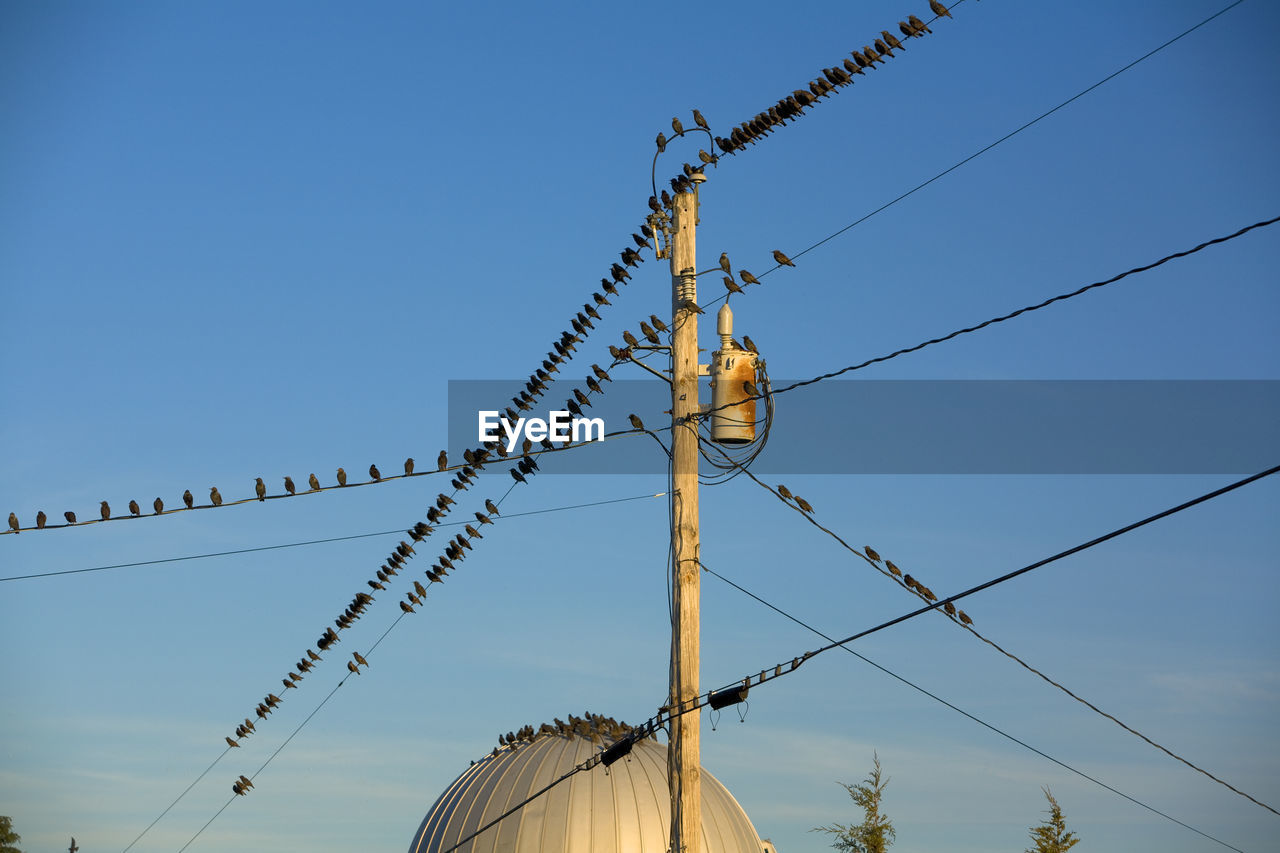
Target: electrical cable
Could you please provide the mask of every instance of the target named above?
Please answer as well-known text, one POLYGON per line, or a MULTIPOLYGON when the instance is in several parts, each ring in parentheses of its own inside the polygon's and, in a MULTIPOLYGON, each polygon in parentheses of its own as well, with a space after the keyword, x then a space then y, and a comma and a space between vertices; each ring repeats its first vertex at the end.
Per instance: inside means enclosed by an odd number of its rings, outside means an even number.
MULTIPOLYGON (((282 549, 391 535, 402 534, 404 530, 398 529, 335 537, 193 555, 188 555, 127 563, 5 577, 0 577, 0 582, 57 576, 203 559, 282 549)), ((520 512, 504 514, 502 518, 507 519, 586 508, 653 498, 662 497, 666 493, 656 493, 520 512)), ((438 527, 460 527, 469 523, 463 521, 439 523, 438 527)))
MULTIPOLYGON (((863 655, 846 645, 838 644, 841 648, 878 670, 999 735, 1077 775, 1137 805, 1199 834, 1204 835, 1200 830, 1145 803, 1058 759, 970 713, 863 655)), ((833 638, 755 594, 715 571, 700 561, 703 570, 784 617, 826 640, 834 642, 833 638)), ((1211 839, 1241 853, 1239 849, 1217 839, 1211 839)))

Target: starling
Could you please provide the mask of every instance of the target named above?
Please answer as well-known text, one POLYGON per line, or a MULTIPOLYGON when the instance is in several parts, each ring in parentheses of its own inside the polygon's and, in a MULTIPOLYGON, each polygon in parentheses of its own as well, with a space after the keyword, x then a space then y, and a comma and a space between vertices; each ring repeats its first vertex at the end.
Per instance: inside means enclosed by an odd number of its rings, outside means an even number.
POLYGON ((414 609, 405 601, 400 601, 399 605, 401 609, 404 613, 415 613, 414 609))
POLYGON ((633 413, 629 415, 629 421, 634 429, 643 431, 645 428, 643 422, 636 414, 633 413))
POLYGON ((775 261, 781 266, 790 266, 794 267, 795 265, 786 255, 779 250, 774 250, 772 254, 775 261))
MULTIPOLYGON (((656 138, 656 143, 658 152, 661 153, 665 151, 667 140, 662 132, 659 132, 656 138)), ((656 204, 656 199, 651 206, 652 207, 656 204)))
POLYGON ((887 30, 883 30, 881 34, 885 43, 891 48, 897 50, 905 50, 900 40, 887 30))
POLYGON ((318 479, 314 473, 309 475, 309 486, 312 491, 317 491, 321 489, 318 479))
POLYGON ((248 778, 243 775, 239 775, 239 780, 241 784, 245 789, 254 787, 252 782, 248 778))
POLYGON ((76 524, 76 516, 74 512, 70 511, 64 511, 64 517, 69 524, 76 524))
POLYGON ((708 153, 704 149, 699 149, 698 154, 699 159, 703 164, 708 165, 716 163, 718 159, 716 156, 708 153))
POLYGON ((220 506, 222 503, 222 497, 215 486, 210 488, 210 498, 213 506, 220 506))
POLYGON ((238 781, 233 782, 232 789, 234 793, 241 796, 245 796, 247 793, 243 788, 238 781))
POLYGON ((323 659, 316 653, 310 649, 307 650, 308 658, 313 661, 319 661, 323 659))
POLYGON ((709 126, 702 114, 695 108, 692 112, 696 125, 705 130, 710 131, 709 126))
POLYGON ((255 491, 259 501, 264 501, 266 494, 266 487, 261 477, 256 478, 255 491))
POLYGON ((661 340, 654 329, 648 325, 646 321, 641 321, 640 325, 640 329, 646 340, 655 345, 660 344, 661 340))
POLYGON ((788 500, 792 499, 793 495, 785 485, 779 484, 776 490, 779 495, 785 499, 788 500))
POLYGON ((753 353, 758 354, 758 349, 752 340, 749 336, 743 335, 743 345, 748 351, 753 353))
POLYGON ((881 562, 881 557, 875 550, 869 546, 865 546, 865 551, 868 558, 875 562, 881 562))
POLYGON ((404 471, 405 475, 412 475, 414 471, 414 460, 411 456, 405 460, 404 465, 404 471))
POLYGON ((952 603, 948 601, 949 602, 944 603, 943 608, 949 616, 955 617, 957 612, 956 609, 952 603))
POLYGON ((381 477, 380 473, 375 464, 371 464, 369 468, 369 474, 373 481, 380 481, 381 477))
POLYGON ((722 253, 719 259, 719 266, 727 275, 732 275, 731 263, 726 253, 722 253))
POLYGON ((723 281, 728 292, 731 293, 741 293, 743 292, 740 286, 729 276, 724 276, 723 281))
POLYGON ((885 564, 889 571, 895 576, 901 578, 902 574, 901 570, 891 561, 885 561, 885 564))
MULTIPOLYGON (((36 525, 38 529, 43 529, 47 522, 47 516, 44 511, 38 511, 36 518, 36 525)), ((159 498, 157 498, 157 502, 159 502, 159 498)), ((158 508, 156 512, 160 512, 158 508)))
POLYGON ((347 482, 347 476, 345 471, 342 467, 338 467, 336 474, 339 486, 345 486, 347 482))
POLYGON ((511 468, 509 471, 514 480, 523 483, 527 483, 527 481, 523 474, 515 468, 511 468))
POLYGON ((914 31, 914 35, 919 36, 921 32, 932 33, 931 29, 917 17, 912 15, 907 19, 914 31))
POLYGON ((447 451, 443 450, 439 454, 437 460, 437 467, 438 471, 444 471, 448 466, 447 451))
POLYGON ((129 505, 130 514, 136 517, 140 515, 140 507, 136 500, 130 500, 129 505))
POLYGON ((594 377, 587 376, 585 383, 590 391, 597 394, 603 394, 603 391, 601 387, 594 377))
POLYGON ((909 588, 914 590, 918 583, 908 572, 903 579, 903 583, 909 588))
POLYGON ((592 367, 593 372, 597 378, 606 381, 612 381, 607 372, 597 364, 593 364, 592 367))
POLYGON ((748 395, 754 397, 759 396, 759 391, 753 382, 746 380, 748 381, 743 381, 742 386, 744 392, 748 395))
POLYGON ((957 615, 959 619, 963 624, 968 625, 972 625, 972 621, 970 617, 963 611, 957 609, 957 615))
POLYGON ((898 25, 900 32, 902 32, 904 36, 911 37, 917 36, 915 29, 905 21, 900 21, 898 25))
POLYGON ((363 666, 368 666, 367 660, 358 652, 353 652, 353 656, 357 663, 363 666))
POLYGON ((241 746, 237 742, 229 737, 225 738, 229 748, 238 748, 241 746))
POLYGON ((795 500, 800 509, 806 513, 812 513, 814 508, 804 499, 796 495, 795 500))
POLYGON ((624 330, 622 336, 624 340, 628 345, 628 346, 633 348, 639 346, 639 342, 629 330, 624 330))
POLYGON ((349 671, 355 674, 359 674, 359 670, 354 662, 348 660, 347 667, 349 671))
POLYGON ((492 515, 500 515, 498 508, 491 500, 486 499, 485 504, 486 510, 492 515))
POLYGON ((655 315, 651 313, 650 319, 655 329, 660 332, 664 332, 668 331, 667 325, 659 318, 655 315))
POLYGON ((677 117, 673 117, 671 124, 673 129, 678 136, 682 136, 684 132, 683 126, 677 117))
POLYGON ((759 281, 748 271, 744 269, 739 269, 738 275, 745 284, 759 284, 759 281))
POLYGON ((109 505, 107 501, 102 501, 100 507, 100 515, 103 520, 107 520, 111 518, 111 513, 109 505))
POLYGON ((874 46, 877 52, 882 56, 886 55, 893 57, 892 47, 891 49, 884 39, 878 39, 874 42, 874 46))
POLYGON ((20 528, 20 524, 15 512, 10 512, 8 520, 9 526, 14 532, 18 532, 20 528))
POLYGON ((296 495, 296 487, 290 476, 284 476, 284 488, 289 495, 296 495))
POLYGON ((936 0, 930 0, 930 7, 936 16, 941 17, 952 17, 948 9, 941 3, 936 0))

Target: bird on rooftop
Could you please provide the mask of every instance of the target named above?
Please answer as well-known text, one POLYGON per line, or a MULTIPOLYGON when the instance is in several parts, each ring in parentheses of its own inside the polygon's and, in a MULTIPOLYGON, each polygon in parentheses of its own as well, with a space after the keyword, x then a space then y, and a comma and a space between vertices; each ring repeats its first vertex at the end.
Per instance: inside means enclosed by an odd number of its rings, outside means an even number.
POLYGON ((339 486, 345 486, 347 482, 347 475, 343 467, 338 467, 336 474, 339 486))

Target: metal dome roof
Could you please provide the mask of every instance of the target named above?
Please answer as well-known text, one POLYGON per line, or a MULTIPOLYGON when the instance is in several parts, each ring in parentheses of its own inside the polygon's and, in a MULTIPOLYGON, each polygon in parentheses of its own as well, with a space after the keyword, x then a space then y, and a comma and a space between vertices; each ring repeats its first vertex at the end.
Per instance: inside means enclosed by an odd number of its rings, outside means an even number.
MULTIPOLYGON (((635 743, 629 755, 608 767, 598 766, 573 776, 457 849, 459 853, 662 853, 669 847, 670 807, 667 781, 667 747, 648 738, 635 743)), ((610 734, 598 732, 599 741, 573 734, 555 733, 501 748, 473 765, 446 789, 427 814, 410 844, 409 853, 437 853, 447 850, 525 798, 565 774, 616 739, 610 734)), ((720 781, 702 769, 703 850, 707 853, 760 853, 765 848, 745 812, 720 781)))

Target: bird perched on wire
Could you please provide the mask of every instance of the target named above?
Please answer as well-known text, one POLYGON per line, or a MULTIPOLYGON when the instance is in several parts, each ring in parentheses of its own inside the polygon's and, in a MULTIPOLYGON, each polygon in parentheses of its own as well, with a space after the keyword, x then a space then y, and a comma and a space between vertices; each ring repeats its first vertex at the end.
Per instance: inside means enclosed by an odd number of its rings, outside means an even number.
POLYGON ((210 488, 210 498, 213 506, 221 506, 223 501, 222 497, 218 491, 217 486, 210 488))
POLYGON ((723 281, 728 292, 729 293, 743 293, 742 288, 729 276, 724 276, 723 281))
POLYGON ((491 500, 487 499, 486 498, 485 503, 486 511, 493 515, 500 515, 498 508, 491 500))
POLYGON ((901 578, 902 574, 901 570, 891 561, 885 561, 886 568, 896 577, 901 578))
POLYGON ((798 496, 795 496, 795 500, 798 507, 806 513, 813 513, 813 507, 804 499, 798 496))
MULTIPOLYGON (((37 512, 36 521, 37 529, 43 529, 47 522, 47 516, 43 510, 37 512)), ((157 497, 157 502, 160 500, 157 497)))
POLYGON ((864 549, 867 557, 873 561, 877 562, 881 562, 881 557, 874 549, 869 546, 865 546, 864 549))
POLYGON ((311 473, 308 480, 310 489, 313 491, 319 491, 321 487, 317 477, 314 473, 311 473))
POLYGON ((255 492, 259 501, 265 501, 266 489, 265 484, 262 478, 258 477, 255 484, 255 492))
MULTIPOLYGON (((658 132, 656 139, 656 144, 658 152, 661 153, 665 151, 667 140, 662 132, 658 132)), ((654 200, 654 204, 650 204, 652 208, 656 204, 656 200, 654 200)))
POLYGON ((76 514, 72 511, 64 511, 64 517, 69 524, 76 524, 76 514))
POLYGON ((447 450, 441 450, 437 458, 437 465, 438 471, 444 471, 448 466, 447 450))
POLYGON ((140 507, 136 500, 130 500, 129 505, 129 509, 132 516, 136 517, 140 516, 140 507))
POLYGON ((405 475, 413 475, 415 465, 413 457, 408 457, 404 463, 404 471, 405 475))
POLYGON ((345 471, 342 467, 338 467, 336 474, 339 486, 345 486, 347 483, 347 475, 345 471))
POLYGON ((289 495, 296 495, 296 487, 290 476, 284 476, 284 488, 289 495))
POLYGON ((677 117, 673 117, 671 123, 673 129, 678 136, 684 136, 684 130, 682 124, 677 117))
POLYGON ((16 534, 20 529, 20 523, 15 513, 11 512, 8 519, 9 526, 16 534))
POLYGON ((695 109, 691 112, 697 126, 707 131, 711 131, 709 125, 699 110, 695 109))
POLYGON ((932 30, 922 21, 916 15, 911 15, 907 20, 914 31, 914 35, 919 37, 921 32, 928 33, 932 33, 932 30))
POLYGON ((760 283, 757 278, 752 275, 748 270, 740 269, 737 276, 746 284, 758 284, 760 283))
POLYGON ((101 501, 100 508, 100 515, 103 521, 111 518, 111 513, 109 505, 107 501, 101 501))
POLYGON ((727 275, 732 275, 732 270, 730 261, 726 253, 722 253, 719 259, 719 266, 727 275))
POLYGON ((895 50, 905 50, 900 40, 887 30, 882 30, 881 35, 887 46, 895 50))
POLYGON ((759 396, 759 392, 754 383, 748 380, 742 382, 743 391, 747 394, 753 397, 759 396))
POLYGON ((633 428, 637 430, 644 430, 645 428, 643 422, 636 414, 633 413, 629 415, 629 421, 633 428))
POLYGON ((375 464, 371 464, 369 468, 369 474, 373 481, 380 481, 381 477, 380 473, 375 464))
POLYGON ((930 0, 930 7, 934 14, 940 17, 952 17, 950 12, 942 3, 937 0, 930 0))
POLYGON ((793 495, 785 485, 779 484, 776 489, 777 493, 783 498, 787 500, 792 500, 793 495))
POLYGON ((772 254, 775 261, 781 266, 789 266, 794 267, 795 265, 784 253, 779 250, 774 250, 772 254))

